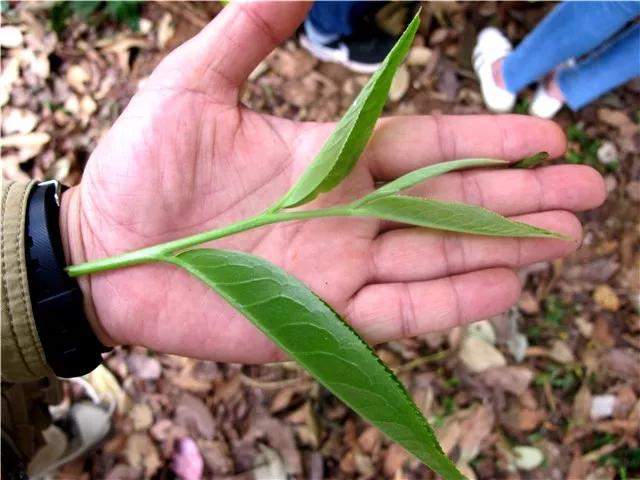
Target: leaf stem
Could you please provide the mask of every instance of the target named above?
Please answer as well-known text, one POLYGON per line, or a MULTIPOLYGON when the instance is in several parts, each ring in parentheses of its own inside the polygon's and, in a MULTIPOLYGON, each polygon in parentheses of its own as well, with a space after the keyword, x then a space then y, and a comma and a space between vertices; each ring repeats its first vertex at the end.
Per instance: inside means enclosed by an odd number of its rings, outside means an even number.
POLYGON ((344 205, 330 208, 302 211, 289 211, 270 213, 266 212, 230 225, 179 239, 111 257, 68 267, 66 272, 73 277, 131 266, 159 261, 178 252, 200 244, 270 224, 287 221, 334 216, 348 216, 352 213, 349 206, 344 205))

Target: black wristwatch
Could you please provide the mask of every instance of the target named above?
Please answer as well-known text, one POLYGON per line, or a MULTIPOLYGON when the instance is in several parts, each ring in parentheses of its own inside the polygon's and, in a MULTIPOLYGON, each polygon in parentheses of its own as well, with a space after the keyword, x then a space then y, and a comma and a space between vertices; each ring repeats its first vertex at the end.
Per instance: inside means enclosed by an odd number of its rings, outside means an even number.
POLYGON ((95 369, 102 361, 101 353, 109 350, 97 338, 90 325, 83 308, 83 296, 76 280, 68 276, 65 270, 66 265, 59 226, 61 184, 56 181, 47 181, 39 184, 32 189, 28 200, 25 233, 25 249, 29 290, 35 323, 47 362, 57 376, 69 378, 83 375, 95 369))

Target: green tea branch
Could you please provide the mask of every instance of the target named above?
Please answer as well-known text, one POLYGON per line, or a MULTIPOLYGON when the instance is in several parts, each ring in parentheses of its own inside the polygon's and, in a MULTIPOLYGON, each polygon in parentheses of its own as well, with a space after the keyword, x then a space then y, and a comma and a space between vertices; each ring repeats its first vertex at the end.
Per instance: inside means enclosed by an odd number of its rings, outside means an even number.
MULTIPOLYGON (((457 480, 465 478, 442 450, 432 429, 400 381, 350 325, 301 281, 267 260, 246 253, 208 248, 192 249, 197 245, 271 224, 328 217, 367 217, 460 234, 508 237, 569 239, 561 234, 515 221, 478 206, 410 196, 402 192, 426 180, 452 171, 483 167, 508 167, 507 161, 484 158, 475 158, 439 163, 410 172, 347 204, 308 210, 291 209, 305 204, 340 184, 353 169, 368 143, 386 101, 393 76, 409 49, 419 25, 419 13, 413 19, 377 72, 372 76, 312 162, 289 191, 264 212, 230 225, 112 257, 69 267, 68 272, 73 277, 153 262, 163 262, 186 271, 209 287, 277 344, 283 351, 298 362, 317 380, 345 403, 447 480, 457 480)), ((521 161, 520 167, 534 167, 546 158, 543 153, 521 161)), ((428 362, 431 357, 423 357, 419 362, 428 362)))

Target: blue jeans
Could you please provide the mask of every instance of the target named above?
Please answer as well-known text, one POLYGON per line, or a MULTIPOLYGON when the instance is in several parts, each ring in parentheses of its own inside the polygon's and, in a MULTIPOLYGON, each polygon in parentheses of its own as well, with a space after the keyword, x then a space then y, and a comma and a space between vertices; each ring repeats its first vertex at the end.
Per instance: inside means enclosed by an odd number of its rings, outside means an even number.
POLYGON ((569 59, 588 55, 573 66, 560 68, 557 81, 567 103, 573 110, 577 110, 612 89, 640 75, 640 24, 635 24, 625 28, 628 23, 640 15, 640 1, 624 2, 620 1, 588 2, 570 1, 558 5, 506 58, 503 64, 503 73, 506 86, 509 91, 516 93, 533 82, 537 81, 569 59))
POLYGON ((346 36, 353 33, 355 21, 365 13, 372 9, 379 8, 383 5, 381 2, 369 1, 316 1, 308 14, 308 19, 316 30, 322 35, 336 39, 341 36, 346 36))

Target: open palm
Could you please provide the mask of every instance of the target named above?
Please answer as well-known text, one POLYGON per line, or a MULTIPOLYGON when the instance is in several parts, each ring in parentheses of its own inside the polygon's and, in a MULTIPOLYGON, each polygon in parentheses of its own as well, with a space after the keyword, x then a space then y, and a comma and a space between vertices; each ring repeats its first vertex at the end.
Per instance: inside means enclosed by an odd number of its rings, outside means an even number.
MULTIPOLYGON (((300 123, 251 112, 238 104, 238 91, 248 74, 273 47, 292 33, 305 14, 308 4, 259 3, 230 5, 198 35, 169 55, 158 67, 92 155, 80 185, 63 195, 63 224, 72 261, 78 263, 112 255, 219 227, 261 212, 287 190, 318 151, 334 126, 330 124, 300 123)), ((302 280, 343 315, 372 343, 423 333, 498 314, 518 300, 520 284, 512 268, 567 254, 577 247, 581 234, 580 223, 571 212, 600 205, 605 194, 600 176, 588 167, 558 166, 529 171, 478 171, 447 175, 415 189, 415 194, 478 204, 536 225, 561 231, 577 239, 575 243, 540 239, 521 240, 458 236, 388 224, 371 219, 327 218, 265 227, 215 242, 217 246, 250 252, 272 261, 302 280)), ((245 319, 202 284, 174 266, 152 264, 83 277, 81 282, 101 338, 108 343, 145 345, 155 350, 223 361, 262 362, 282 357, 277 348, 245 319)), ((341 186, 315 202, 326 205, 345 202, 373 189, 375 182, 387 180, 429 163, 475 155, 515 159, 544 150, 560 156, 566 140, 553 123, 517 116, 444 117, 420 116, 386 119, 380 123, 361 161, 341 186)))

